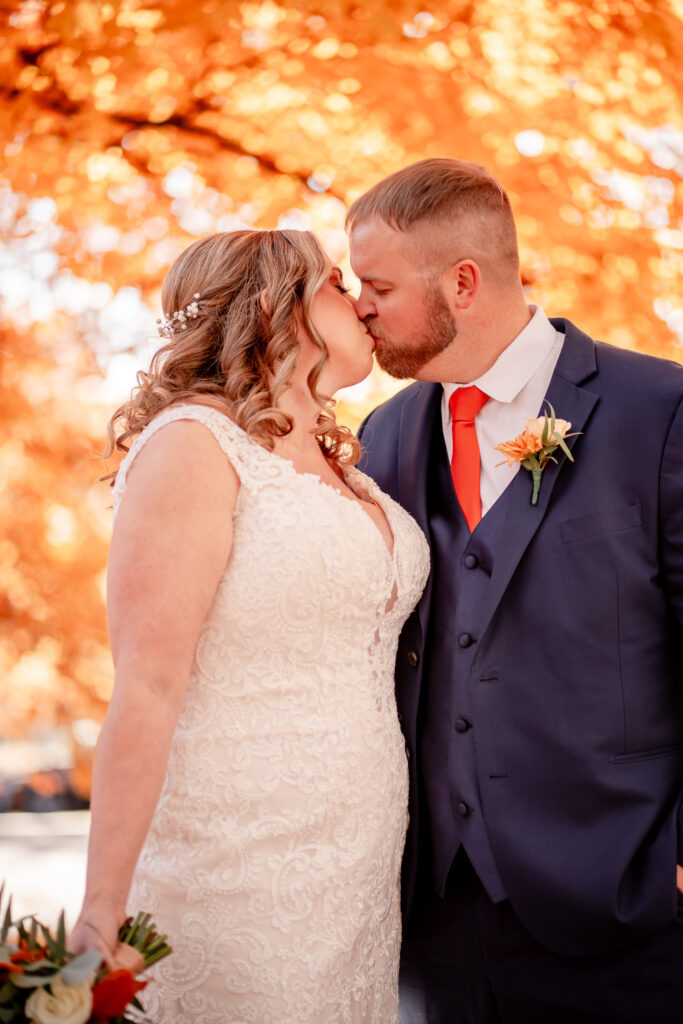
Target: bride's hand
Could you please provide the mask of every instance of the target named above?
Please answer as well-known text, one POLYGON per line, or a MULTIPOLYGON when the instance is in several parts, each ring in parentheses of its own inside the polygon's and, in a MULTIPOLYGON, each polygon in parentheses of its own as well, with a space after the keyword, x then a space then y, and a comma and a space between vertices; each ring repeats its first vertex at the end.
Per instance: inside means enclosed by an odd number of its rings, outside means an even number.
POLYGON ((125 919, 125 913, 119 915, 110 909, 84 906, 74 928, 69 937, 67 947, 70 952, 77 954, 90 950, 96 950, 102 953, 106 966, 111 970, 115 970, 118 965, 113 957, 118 939, 119 928, 125 919))

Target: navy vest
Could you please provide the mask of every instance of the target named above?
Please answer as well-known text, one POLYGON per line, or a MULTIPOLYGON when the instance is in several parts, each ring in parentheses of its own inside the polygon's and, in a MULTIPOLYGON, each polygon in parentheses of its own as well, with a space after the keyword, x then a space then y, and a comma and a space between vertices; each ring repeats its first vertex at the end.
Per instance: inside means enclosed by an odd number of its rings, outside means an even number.
POLYGON ((435 420, 428 476, 428 510, 433 580, 423 693, 424 707, 420 730, 421 772, 428 810, 434 888, 442 896, 456 850, 462 845, 489 895, 496 902, 506 897, 492 854, 482 810, 475 758, 477 723, 473 715, 471 667, 483 615, 489 582, 507 511, 510 488, 505 491, 470 534, 454 490, 439 416, 435 420))

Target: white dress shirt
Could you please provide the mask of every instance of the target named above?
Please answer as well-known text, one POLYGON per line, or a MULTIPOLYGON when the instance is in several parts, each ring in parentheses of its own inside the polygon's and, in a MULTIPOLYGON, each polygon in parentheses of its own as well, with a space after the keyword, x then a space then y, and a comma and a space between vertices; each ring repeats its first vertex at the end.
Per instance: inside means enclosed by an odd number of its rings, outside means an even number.
MULTIPOLYGON (((564 334, 556 331, 540 307, 530 305, 533 315, 528 324, 500 355, 491 368, 480 377, 469 384, 444 383, 441 412, 444 436, 450 464, 453 449, 452 434, 452 422, 449 404, 451 395, 459 388, 474 384, 490 397, 475 418, 475 428, 481 456, 480 490, 483 516, 500 496, 520 469, 519 463, 508 466, 503 454, 495 450, 495 445, 512 439, 522 432, 527 418, 538 416, 564 341, 564 334)), ((556 409, 557 416, 562 418, 562 409, 556 409)))

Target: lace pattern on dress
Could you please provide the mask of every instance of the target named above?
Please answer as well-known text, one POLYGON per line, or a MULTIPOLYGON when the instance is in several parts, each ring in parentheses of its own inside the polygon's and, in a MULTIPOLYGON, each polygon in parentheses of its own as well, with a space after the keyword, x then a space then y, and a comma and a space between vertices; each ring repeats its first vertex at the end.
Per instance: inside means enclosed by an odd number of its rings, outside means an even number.
POLYGON ((393 675, 399 632, 423 590, 430 564, 425 538, 409 515, 357 469, 345 470, 350 484, 383 507, 394 538, 392 555, 378 527, 362 506, 312 474, 299 474, 291 462, 265 450, 216 409, 186 404, 162 412, 134 442, 116 481, 116 508, 123 496, 127 470, 149 436, 169 421, 196 418, 211 431, 240 476, 240 495, 235 513, 232 551, 198 639, 184 706, 174 734, 164 785, 136 871, 129 904, 147 908, 170 938, 176 954, 153 969, 154 980, 145 993, 145 1008, 151 1020, 190 1024, 398 1024, 397 981, 400 938, 399 874, 407 820, 407 763, 396 711, 393 675))
POLYGON ((194 420, 203 424, 211 433, 232 464, 242 484, 251 490, 257 490, 278 478, 286 471, 286 465, 278 466, 270 452, 251 438, 226 415, 214 408, 199 404, 185 403, 168 407, 152 420, 134 440, 118 471, 113 491, 114 497, 114 515, 116 515, 125 487, 127 475, 136 457, 146 442, 160 429, 170 423, 182 420, 194 420))

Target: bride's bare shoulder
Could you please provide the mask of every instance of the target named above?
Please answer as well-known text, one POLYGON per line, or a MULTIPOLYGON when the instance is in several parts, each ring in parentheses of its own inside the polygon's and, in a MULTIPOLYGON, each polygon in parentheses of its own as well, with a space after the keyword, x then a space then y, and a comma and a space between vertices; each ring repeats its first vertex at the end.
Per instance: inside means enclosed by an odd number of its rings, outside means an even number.
POLYGON ((183 494, 189 498, 193 495, 202 495, 205 500, 218 501, 224 513, 226 502, 234 506, 239 488, 239 478, 233 465, 214 433, 202 419, 182 416, 157 424, 134 453, 131 449, 132 460, 126 468, 125 487, 127 503, 133 498, 145 496, 158 501, 172 500, 179 503, 183 494))

